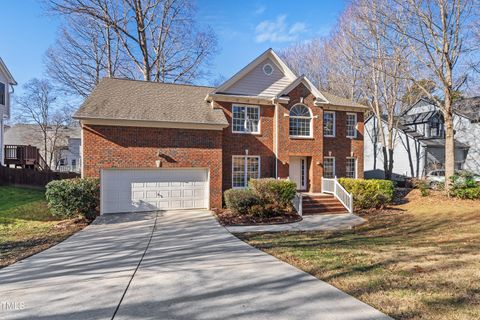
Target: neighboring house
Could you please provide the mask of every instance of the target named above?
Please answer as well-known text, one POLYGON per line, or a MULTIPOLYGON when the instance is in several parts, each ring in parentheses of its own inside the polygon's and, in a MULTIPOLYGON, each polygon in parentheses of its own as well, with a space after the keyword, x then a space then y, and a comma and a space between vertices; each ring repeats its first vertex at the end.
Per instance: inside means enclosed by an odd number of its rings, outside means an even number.
MULTIPOLYGON (((393 174, 395 180, 400 180, 406 177, 423 177, 431 170, 444 168, 445 156, 445 135, 443 115, 439 108, 426 99, 421 99, 406 110, 396 119, 395 138, 393 174)), ((454 103, 455 157, 455 169, 464 170, 480 174, 480 97, 462 99, 454 103)), ((370 178, 383 178, 383 157, 379 135, 379 125, 376 117, 368 117, 365 122, 365 177, 370 178)), ((381 124, 387 129, 386 121, 381 124)))
POLYGON ((4 165, 4 131, 5 121, 10 119, 11 109, 11 93, 13 93, 13 86, 17 84, 1 58, 0 56, 0 165, 4 165))
MULTIPOLYGON (((70 127, 62 127, 57 130, 50 128, 47 132, 47 155, 45 161, 53 171, 63 171, 80 172, 81 164, 80 146, 81 140, 80 126, 72 126, 70 127)), ((43 133, 39 125, 33 124, 17 124, 5 131, 5 144, 13 146, 32 146, 37 148, 41 157, 45 159, 45 144, 43 140, 43 133)))
POLYGON ((101 177, 101 212, 124 212, 160 209, 222 207, 222 193, 227 189, 246 187, 250 178, 288 178, 296 182, 299 191, 322 192, 322 177, 363 177, 363 117, 366 107, 351 101, 318 91, 305 76, 297 77, 270 48, 218 88, 104 78, 73 116, 81 122, 82 132, 83 177, 101 177))

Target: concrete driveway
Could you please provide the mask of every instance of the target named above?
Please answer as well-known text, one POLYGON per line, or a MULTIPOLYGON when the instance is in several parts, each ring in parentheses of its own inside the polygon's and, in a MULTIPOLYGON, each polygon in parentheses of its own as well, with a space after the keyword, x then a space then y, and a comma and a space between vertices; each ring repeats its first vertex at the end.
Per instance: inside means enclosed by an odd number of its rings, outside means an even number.
POLYGON ((208 211, 193 210, 152 213, 104 215, 88 227, 57 246, 1 270, 0 275, 0 319, 244 319, 390 319, 382 313, 329 285, 238 240, 217 223, 208 211))

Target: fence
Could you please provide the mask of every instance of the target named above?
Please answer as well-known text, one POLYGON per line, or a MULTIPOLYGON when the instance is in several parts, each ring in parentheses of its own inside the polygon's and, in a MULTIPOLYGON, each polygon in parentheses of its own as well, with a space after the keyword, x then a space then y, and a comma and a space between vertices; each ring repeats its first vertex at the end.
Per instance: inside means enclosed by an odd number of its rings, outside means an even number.
POLYGON ((44 187, 49 182, 53 180, 69 179, 70 178, 80 177, 79 173, 65 172, 41 171, 26 169, 21 169, 11 168, 5 167, 0 165, 0 185, 24 185, 29 186, 44 187))

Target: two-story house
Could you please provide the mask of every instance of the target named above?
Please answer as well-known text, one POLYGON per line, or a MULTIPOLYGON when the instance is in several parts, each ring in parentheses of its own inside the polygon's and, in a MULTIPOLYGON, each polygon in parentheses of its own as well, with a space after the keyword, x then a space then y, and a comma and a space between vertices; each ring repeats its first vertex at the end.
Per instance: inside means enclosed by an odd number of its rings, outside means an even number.
POLYGON ((222 207, 222 193, 227 189, 246 187, 249 179, 267 177, 292 179, 300 191, 318 193, 322 191, 322 179, 336 177, 363 178, 363 121, 365 106, 318 90, 305 76, 296 76, 270 48, 217 88, 187 85, 168 84, 107 78, 102 80, 73 117, 80 121, 82 130, 83 177, 101 177, 101 212, 125 212, 161 209, 222 207))
MULTIPOLYGON (((395 121, 396 125, 394 132, 394 163, 393 167, 394 179, 400 180, 406 177, 422 177, 432 170, 444 168, 445 156, 445 139, 444 120, 441 110, 434 104, 426 99, 422 99, 405 110, 395 121)), ((453 106, 454 110, 455 150, 455 164, 456 170, 465 170, 473 173, 480 174, 480 97, 467 98, 456 101, 453 106)), ((379 125, 376 117, 369 117, 365 122, 365 177, 383 178, 383 158, 379 136, 379 125)), ((386 131, 387 125, 384 121, 382 124, 386 131)))
POLYGON ((10 119, 11 109, 10 104, 11 98, 10 96, 13 91, 13 86, 17 84, 10 72, 3 61, 0 56, 0 165, 4 165, 4 131, 5 121, 10 119))

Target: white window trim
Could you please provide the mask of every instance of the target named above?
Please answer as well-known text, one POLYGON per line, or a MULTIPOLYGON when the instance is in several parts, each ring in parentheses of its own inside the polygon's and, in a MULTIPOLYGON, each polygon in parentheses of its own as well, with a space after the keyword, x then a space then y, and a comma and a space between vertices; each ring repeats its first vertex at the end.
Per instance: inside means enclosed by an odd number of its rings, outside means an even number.
MULTIPOLYGON (((353 115, 355 118, 354 134, 353 136, 349 136, 347 133, 346 137, 349 138, 357 138, 357 127, 358 123, 357 114, 355 113, 347 113, 347 117, 349 115, 353 115)), ((347 123, 344 124, 347 125, 347 123)))
POLYGON ((291 116, 289 111, 288 117, 289 115, 289 134, 290 132, 290 118, 306 119, 310 119, 310 133, 308 136, 300 135, 289 135, 290 138, 303 139, 309 139, 313 138, 313 115, 311 109, 307 106, 303 104, 294 104, 296 105, 292 106, 290 110, 296 106, 298 105, 306 107, 308 109, 310 116, 310 117, 295 116, 291 116))
POLYGON ((231 183, 232 189, 243 189, 248 187, 247 172, 247 159, 250 158, 257 158, 258 160, 258 175, 257 179, 261 178, 261 158, 260 156, 250 155, 234 155, 233 157, 232 155, 231 175, 231 183), (234 181, 234 159, 237 158, 243 158, 244 160, 244 169, 245 167, 244 173, 244 177, 246 185, 242 187, 236 186, 233 185, 234 181))
POLYGON ((358 177, 358 162, 356 157, 346 157, 346 159, 354 159, 354 168, 355 172, 354 179, 357 179, 358 177))
MULTIPOLYGON (((241 134, 260 134, 261 132, 261 111, 260 106, 256 105, 236 104, 232 104, 231 110, 232 116, 232 121, 231 125, 232 129, 232 133, 241 134), (233 111, 234 107, 251 107, 255 108, 258 110, 259 120, 258 127, 258 131, 252 132, 254 131, 236 131, 235 132, 233 123, 234 117, 234 113, 233 111)), ((245 113, 247 109, 245 108, 245 113)), ((246 120, 246 116, 245 114, 245 118, 246 120)))
POLYGON ((274 70, 273 66, 269 63, 265 63, 262 67, 262 69, 263 73, 267 76, 271 76, 274 72, 274 70), (269 73, 265 72, 265 68, 268 66, 270 66, 270 67, 272 71, 273 72, 269 73))
MULTIPOLYGON (((324 137, 335 137, 336 135, 336 112, 334 111, 324 111, 324 114, 333 114, 333 135, 326 135, 324 132, 324 137)), ((323 120, 324 122, 324 119, 323 120)))
MULTIPOLYGON (((323 161, 325 164, 325 159, 333 159, 333 177, 336 177, 336 160, 334 156, 325 156, 323 157, 323 161)), ((325 173, 325 169, 324 167, 323 173, 325 173)), ((326 178, 329 179, 333 179, 331 178, 326 178)))

